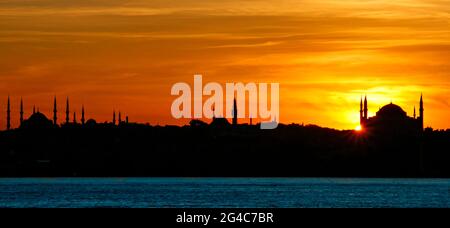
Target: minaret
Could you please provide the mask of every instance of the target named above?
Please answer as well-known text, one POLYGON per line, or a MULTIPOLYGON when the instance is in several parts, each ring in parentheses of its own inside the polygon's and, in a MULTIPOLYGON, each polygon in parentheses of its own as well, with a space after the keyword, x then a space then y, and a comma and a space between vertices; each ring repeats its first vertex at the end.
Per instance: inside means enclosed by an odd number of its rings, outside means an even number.
POLYGON ((368 118, 368 111, 367 100, 367 96, 366 94, 364 101, 364 117, 363 117, 366 121, 368 118))
POLYGON ((7 109, 7 130, 10 130, 11 126, 10 121, 10 98, 8 94, 7 109))
POLYGON ((36 112, 35 105, 33 105, 33 114, 37 113, 36 112))
POLYGON ((73 115, 73 123, 76 124, 77 124, 76 116, 76 112, 74 112, 73 115))
POLYGON ((363 123, 363 102, 362 97, 361 95, 360 102, 360 125, 364 124, 363 123))
POLYGON ((57 106, 56 95, 54 98, 53 116, 53 124, 56 125, 57 125, 57 106))
POLYGON ((23 113, 24 115, 23 108, 23 101, 21 97, 20 106, 20 125, 22 125, 23 121, 23 113))
POLYGON ((124 123, 128 124, 128 120, 129 120, 127 115, 126 117, 126 122, 124 123))
POLYGON ((113 111, 113 115, 112 124, 115 125, 116 125, 116 114, 114 109, 113 111))
POLYGON ((416 109, 414 105, 414 109, 413 116, 415 120, 416 118, 416 109))
POLYGON ((81 113, 82 117, 81 115, 81 122, 83 126, 85 123, 85 118, 84 105, 82 105, 82 109, 81 113))
POLYGON ((118 124, 121 124, 122 120, 121 119, 121 113, 119 110, 118 119, 118 124))
POLYGON ((419 113, 420 129, 423 130, 424 128, 424 113, 423 98, 422 94, 421 93, 420 104, 419 113))
POLYGON ((66 124, 70 123, 69 122, 69 111, 70 113, 69 108, 69 99, 67 96, 66 105, 66 124))
POLYGON ((237 125, 237 118, 238 114, 237 109, 236 98, 234 98, 233 105, 233 118, 232 123, 233 125, 237 125))

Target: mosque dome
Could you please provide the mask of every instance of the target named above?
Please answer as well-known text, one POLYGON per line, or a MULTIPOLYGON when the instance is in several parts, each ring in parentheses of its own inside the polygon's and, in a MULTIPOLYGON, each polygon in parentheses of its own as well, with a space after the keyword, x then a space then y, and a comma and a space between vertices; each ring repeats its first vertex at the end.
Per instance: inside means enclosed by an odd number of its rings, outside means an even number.
POLYGON ((210 126, 217 127, 225 127, 230 126, 230 124, 226 118, 218 117, 220 118, 214 118, 212 122, 211 121, 210 126))
POLYGON ((21 127, 30 128, 48 128, 53 126, 53 122, 46 117, 43 113, 37 112, 33 114, 30 117, 22 123, 21 127))
POLYGON ((394 118, 397 117, 406 117, 407 115, 405 111, 399 106, 392 103, 382 107, 377 113, 376 115, 382 117, 394 118))
POLYGON ((92 127, 96 125, 98 123, 93 119, 88 119, 86 122, 86 126, 92 127))

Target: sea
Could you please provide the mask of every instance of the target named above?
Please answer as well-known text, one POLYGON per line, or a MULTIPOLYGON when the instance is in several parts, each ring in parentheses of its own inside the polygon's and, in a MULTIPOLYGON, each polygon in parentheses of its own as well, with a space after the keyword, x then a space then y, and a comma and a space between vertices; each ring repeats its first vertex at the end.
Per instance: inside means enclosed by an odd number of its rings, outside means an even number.
POLYGON ((0 207, 23 208, 156 208, 450 208, 450 179, 401 179, 379 178, 0 178, 0 207))

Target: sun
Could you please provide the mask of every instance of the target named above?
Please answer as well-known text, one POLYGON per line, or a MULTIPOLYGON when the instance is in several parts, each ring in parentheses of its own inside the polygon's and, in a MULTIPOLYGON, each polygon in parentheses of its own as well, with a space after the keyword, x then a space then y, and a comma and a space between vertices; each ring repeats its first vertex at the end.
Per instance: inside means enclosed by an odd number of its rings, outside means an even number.
POLYGON ((362 131, 362 129, 361 125, 359 125, 355 127, 355 131, 362 131))

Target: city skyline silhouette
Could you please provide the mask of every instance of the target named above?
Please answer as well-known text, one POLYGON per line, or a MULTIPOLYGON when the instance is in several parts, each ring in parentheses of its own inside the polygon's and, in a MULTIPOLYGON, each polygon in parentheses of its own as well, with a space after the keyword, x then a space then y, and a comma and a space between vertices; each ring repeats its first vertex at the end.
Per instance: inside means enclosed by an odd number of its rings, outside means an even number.
MULTIPOLYGON (((380 113, 380 117, 388 115, 400 116, 400 119, 394 117, 396 121, 408 121, 407 118, 411 119, 409 125, 414 125, 411 127, 423 130, 426 127, 432 127, 424 125, 424 110, 423 95, 421 93, 418 114, 416 118, 416 106, 414 106, 413 115, 412 117, 408 117, 406 112, 399 106, 392 103, 392 102, 379 108, 379 111, 373 116, 369 118, 368 107, 367 94, 363 97, 361 95, 359 115, 360 114, 359 120, 360 122, 356 130, 363 130, 374 123, 377 124, 376 118, 380 113)), ((83 103, 81 106, 81 116, 77 119, 76 114, 77 112, 70 109, 69 97, 66 97, 65 105, 63 114, 64 116, 64 120, 58 123, 59 116, 58 111, 57 99, 55 95, 53 102, 52 117, 51 121, 53 126, 61 126, 65 124, 75 124, 85 125, 86 121, 97 122, 94 118, 85 119, 85 107, 83 103)), ((6 130, 18 128, 25 122, 35 114, 38 113, 43 119, 50 120, 44 113, 40 111, 38 105, 36 110, 36 105, 33 105, 33 108, 28 118, 25 118, 24 103, 22 96, 20 100, 19 118, 18 116, 19 124, 15 128, 11 123, 15 118, 10 117, 15 114, 11 112, 11 108, 10 95, 7 99, 6 116, 6 130)), ((252 117, 246 118, 237 118, 237 109, 236 100, 234 98, 233 116, 236 116, 236 118, 231 118, 232 125, 237 125, 239 120, 240 124, 248 124, 252 125, 253 121, 254 121, 252 117)), ((205 120, 212 123, 218 118, 214 117, 210 119, 206 118, 201 119, 191 118, 183 118, 186 122, 179 126, 190 124, 190 121, 194 120, 202 122, 205 120)), ((116 111, 114 108, 112 111, 111 119, 98 123, 110 123, 116 126, 116 111)), ((128 114, 123 121, 122 118, 122 113, 119 109, 118 114, 118 124, 123 123, 128 123, 129 119, 128 114)), ((151 125, 147 122, 143 123, 133 122, 136 124, 142 124, 151 125)), ((229 121, 224 118, 227 122, 229 121)))

